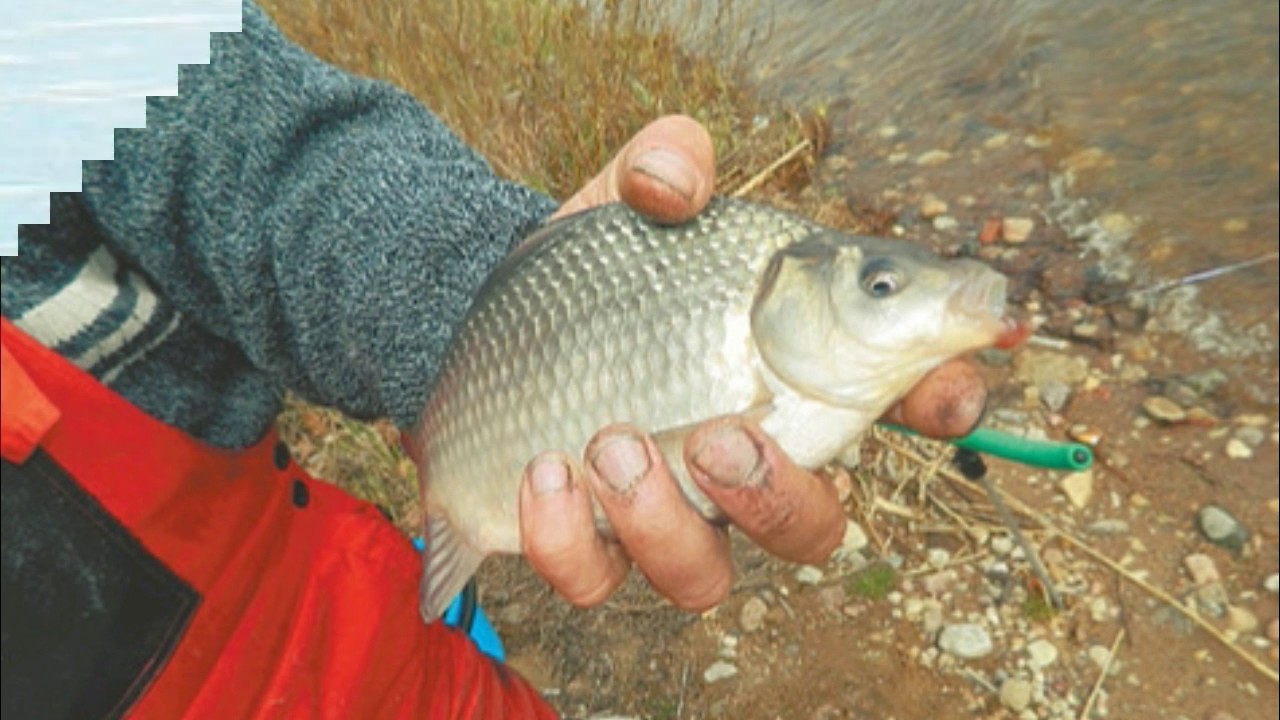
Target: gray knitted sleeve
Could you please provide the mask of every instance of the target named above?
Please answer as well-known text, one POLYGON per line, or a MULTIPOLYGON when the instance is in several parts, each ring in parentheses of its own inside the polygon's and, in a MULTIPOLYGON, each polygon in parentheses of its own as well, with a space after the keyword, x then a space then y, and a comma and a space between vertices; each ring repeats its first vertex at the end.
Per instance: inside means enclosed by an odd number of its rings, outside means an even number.
POLYGON ((243 34, 214 34, 211 65, 181 68, 179 97, 148 100, 148 129, 116 131, 116 161, 86 163, 83 198, 117 254, 133 262, 180 311, 212 333, 242 349, 249 362, 280 384, 315 402, 332 405, 358 417, 389 416, 405 429, 415 423, 449 342, 483 279, 508 250, 555 208, 548 198, 495 177, 488 165, 410 96, 384 83, 353 77, 326 65, 285 39, 261 10, 246 1, 243 34))

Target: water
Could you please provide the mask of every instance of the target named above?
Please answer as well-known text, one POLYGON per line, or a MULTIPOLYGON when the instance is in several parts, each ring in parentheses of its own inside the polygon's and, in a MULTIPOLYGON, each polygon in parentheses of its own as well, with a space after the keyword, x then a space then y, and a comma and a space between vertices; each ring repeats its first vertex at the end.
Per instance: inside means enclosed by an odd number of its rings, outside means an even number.
POLYGON ((0 255, 16 252, 16 228, 19 223, 48 223, 49 192, 80 190, 81 160, 113 158, 113 129, 145 126, 145 97, 176 93, 178 63, 208 63, 210 31, 237 31, 240 27, 240 0, 120 0, 106 5, 82 0, 5 0, 0 19, 0 255))
MULTIPOLYGON (((1135 0, 1131 2, 1022 0, 939 3, 932 0, 800 0, 782 3, 755 18, 753 26, 772 30, 756 47, 754 70, 764 90, 801 104, 828 103, 838 152, 854 161, 841 181, 855 193, 869 194, 921 175, 929 188, 982 196, 984 188, 1022 184, 1035 171, 1024 156, 1033 153, 1058 178, 1061 200, 1042 203, 1065 222, 1106 215, 1134 233, 1118 250, 1134 283, 1155 281, 1276 251, 1278 206, 1277 3, 1254 0, 1135 0), (958 158, 990 156, 991 137, 1007 132, 1021 152, 1004 151, 999 160, 924 168, 880 161, 886 141, 913 155, 938 147, 958 158), (1068 198, 1082 207, 1064 213, 1068 198)), ((1237 329, 1262 324, 1274 341, 1277 312, 1277 265, 1272 262, 1203 286, 1200 301, 1237 329)))

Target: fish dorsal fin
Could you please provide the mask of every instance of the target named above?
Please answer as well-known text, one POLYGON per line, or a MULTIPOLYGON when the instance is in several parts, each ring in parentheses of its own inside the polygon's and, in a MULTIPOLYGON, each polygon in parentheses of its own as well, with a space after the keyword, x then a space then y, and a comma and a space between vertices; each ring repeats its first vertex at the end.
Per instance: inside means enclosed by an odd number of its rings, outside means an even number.
POLYGON ((425 622, 430 623, 443 616, 444 612, 473 575, 484 558, 483 554, 470 547, 453 529, 446 517, 432 513, 427 519, 424 537, 423 562, 423 573, 420 589, 420 614, 425 622))

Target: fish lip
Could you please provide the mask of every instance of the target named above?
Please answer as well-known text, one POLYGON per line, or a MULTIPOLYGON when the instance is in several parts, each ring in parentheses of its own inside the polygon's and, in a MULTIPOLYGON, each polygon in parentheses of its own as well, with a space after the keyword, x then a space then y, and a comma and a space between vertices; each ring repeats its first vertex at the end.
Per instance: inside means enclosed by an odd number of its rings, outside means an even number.
POLYGON ((950 311, 977 322, 992 333, 993 337, 1007 330, 1006 314, 1008 278, 983 266, 976 271, 962 277, 948 304, 950 311))

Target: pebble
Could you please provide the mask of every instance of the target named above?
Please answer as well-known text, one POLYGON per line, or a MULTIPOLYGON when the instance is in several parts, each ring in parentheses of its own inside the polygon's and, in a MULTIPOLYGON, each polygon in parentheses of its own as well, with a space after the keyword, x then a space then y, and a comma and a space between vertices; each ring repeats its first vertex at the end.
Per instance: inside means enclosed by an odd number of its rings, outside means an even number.
POLYGON ((937 647, 953 656, 964 659, 974 659, 984 657, 993 651, 994 645, 987 631, 980 625, 969 623, 945 625, 940 632, 937 647))
POLYGON ((1037 639, 1028 644, 1026 649, 1029 657, 1029 662, 1032 668, 1037 669, 1048 667, 1056 662, 1059 652, 1056 646, 1050 641, 1043 639, 1037 639))
POLYGON ((996 535, 991 538, 990 545, 992 552, 998 556, 1002 557, 1006 556, 1012 551, 1014 544, 1013 540, 1009 537, 1004 535, 996 535))
POLYGON ((999 701, 1006 708, 1015 712, 1020 712, 1024 710, 1030 705, 1034 688, 1031 682, 1022 678, 1009 678, 1002 683, 999 690, 999 701))
POLYGON ((1070 473, 1063 478, 1060 483, 1060 489, 1075 508, 1082 509, 1088 505, 1092 496, 1093 488, 1093 475, 1090 470, 1070 473))
POLYGON ((951 153, 938 149, 933 149, 920 154, 916 159, 916 164, 922 166, 935 166, 947 162, 951 157, 951 153))
POLYGON ((1087 525, 1085 529, 1088 534, 1096 536, 1108 537, 1124 535, 1129 533, 1130 527, 1127 521, 1120 519, 1101 519, 1087 525))
POLYGON ((796 581, 802 585, 815 585, 822 581, 824 574, 822 570, 816 567, 806 565, 800 567, 795 574, 796 581))
POLYGON ((1146 414, 1153 419, 1166 424, 1172 424, 1184 421, 1186 417, 1185 410, 1175 402, 1163 396, 1150 396, 1143 401, 1142 407, 1146 414))
POLYGON ((733 664, 726 661, 720 660, 715 662, 704 671, 703 678, 705 683, 710 684, 734 677, 739 673, 738 668, 733 664))
POLYGON ((951 553, 947 550, 943 548, 929 548, 926 555, 926 560, 929 565, 936 569, 942 569, 951 561, 951 553))
POLYGON ((1226 442, 1225 453, 1230 459, 1248 459, 1253 457, 1253 450, 1249 445, 1234 436, 1226 442))
POLYGON ((935 230, 942 232, 947 232, 955 230, 959 225, 958 220, 950 215, 940 215, 932 219, 932 224, 935 230))
POLYGON ((957 579, 956 573, 952 570, 944 570, 930 574, 924 577, 921 582, 923 590, 928 594, 932 596, 939 596, 947 592, 954 584, 957 579))
POLYGON ((1047 409, 1053 412, 1060 412, 1066 405, 1071 395, 1071 388, 1067 384, 1057 380, 1047 380, 1038 387, 1041 401, 1047 409))
POLYGON ((1198 586, 1204 586, 1213 583, 1220 582, 1221 578, 1214 562, 1207 554, 1195 553, 1185 557, 1183 563, 1194 584, 1198 586))
POLYGON ((922 201, 919 208, 920 216, 925 219, 931 219, 944 214, 948 211, 949 207, 946 202, 932 195, 927 195, 922 201))
POLYGON ((1276 594, 1280 593, 1280 574, 1273 573, 1265 579, 1263 585, 1264 589, 1272 594, 1276 594))
POLYGON ((1001 148, 1008 144, 1010 137, 1009 133, 998 133, 985 139, 983 143, 984 148, 992 150, 1001 148))
POLYGON ((1210 368, 1205 370, 1195 372, 1183 377, 1182 381, 1202 396, 1212 395, 1217 392, 1227 383, 1229 379, 1225 372, 1217 368, 1210 368))
POLYGON ((1226 620, 1228 628, 1234 631, 1238 634, 1245 634, 1255 632, 1258 628, 1260 624, 1258 618, 1251 612, 1245 608, 1237 606, 1228 606, 1226 609, 1226 620))
POLYGON ((761 598, 753 596, 746 601, 739 612, 739 625, 743 631, 749 633, 757 631, 762 627, 768 611, 768 606, 761 598))
POLYGON ((1035 223, 1033 219, 1024 217, 1004 217, 1002 225, 1002 237, 1006 242, 1013 243, 1021 243, 1026 241, 1030 236, 1035 227, 1035 223))
MULTIPOLYGON (((1092 662, 1100 669, 1105 668, 1110 657, 1110 648, 1100 645, 1093 645, 1087 650, 1087 655, 1092 662)), ((1119 665, 1118 659, 1111 661, 1111 673, 1117 672, 1119 665)))
POLYGON ((1249 531, 1242 523, 1226 510, 1216 505, 1206 505, 1197 513, 1197 525, 1204 536, 1214 544, 1232 551, 1239 551, 1249 539, 1249 531))
POLYGON ((1236 429, 1233 434, 1235 438, 1252 448, 1255 448, 1261 445, 1265 439, 1265 433, 1261 428, 1252 426, 1244 426, 1236 429))
POLYGON ((1099 597, 1095 597, 1089 603, 1089 612, 1091 620, 1096 623, 1104 622, 1111 619, 1111 609, 1105 598, 1099 597))

